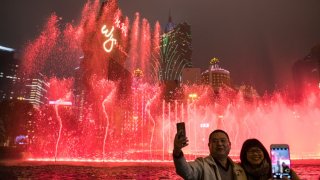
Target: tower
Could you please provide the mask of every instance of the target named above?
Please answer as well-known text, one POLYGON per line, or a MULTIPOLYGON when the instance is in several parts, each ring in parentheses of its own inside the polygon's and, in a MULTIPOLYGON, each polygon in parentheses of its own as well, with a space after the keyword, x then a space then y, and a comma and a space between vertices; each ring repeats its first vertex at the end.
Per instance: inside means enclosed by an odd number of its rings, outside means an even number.
POLYGON ((17 94, 14 90, 14 87, 17 85, 18 81, 17 73, 18 67, 18 60, 14 58, 15 50, 11 48, 0 46, 0 96, 0 100, 9 99, 16 99, 18 95, 17 94))
POLYGON ((185 22, 175 25, 172 21, 171 15, 169 15, 169 19, 164 31, 160 39, 160 54, 161 58, 159 76, 160 81, 176 81, 181 82, 181 76, 183 68, 188 67, 188 68, 192 67, 191 57, 192 55, 192 49, 191 40, 192 42, 191 33, 191 29, 190 25, 185 22))

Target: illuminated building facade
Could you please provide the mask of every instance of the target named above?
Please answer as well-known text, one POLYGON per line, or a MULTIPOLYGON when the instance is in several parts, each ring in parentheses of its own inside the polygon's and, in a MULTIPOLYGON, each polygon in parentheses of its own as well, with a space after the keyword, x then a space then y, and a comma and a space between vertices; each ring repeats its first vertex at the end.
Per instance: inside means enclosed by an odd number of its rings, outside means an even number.
POLYGON ((210 66, 208 70, 204 71, 201 75, 201 80, 203 84, 206 84, 211 85, 215 92, 220 90, 218 89, 225 85, 230 87, 231 85, 230 72, 220 67, 219 67, 217 58, 213 58, 210 62, 210 66))
POLYGON ((39 107, 40 105, 47 104, 48 100, 47 96, 46 98, 47 89, 49 88, 49 85, 46 81, 45 83, 45 79, 43 75, 39 73, 38 77, 30 79, 27 79, 26 90, 25 89, 26 95, 25 100, 29 101, 34 107, 39 107))
POLYGON ((7 47, 0 46, 0 88, 0 100, 13 100, 15 99, 28 101, 36 107, 38 107, 42 104, 46 103, 46 99, 45 95, 48 87, 48 84, 44 81, 44 77, 42 74, 38 74, 38 76, 34 78, 28 79, 22 78, 24 77, 19 77, 18 72, 19 64, 18 60, 14 58, 15 50, 7 47))
POLYGON ((165 29, 164 33, 161 37, 160 41, 160 55, 161 57, 160 62, 160 66, 159 77, 160 81, 176 81, 181 82, 182 70, 185 68, 191 68, 192 66, 191 58, 192 54, 192 47, 191 40, 192 42, 191 33, 191 29, 190 25, 185 22, 177 25, 174 24, 171 19, 171 16, 169 16, 169 21, 165 29))
POLYGON ((17 77, 17 73, 19 65, 18 64, 18 60, 14 58, 15 50, 7 47, 1 46, 0 47, 0 96, 0 100, 16 99, 19 98, 19 94, 15 90, 15 85, 16 87, 19 82, 20 78, 17 77))

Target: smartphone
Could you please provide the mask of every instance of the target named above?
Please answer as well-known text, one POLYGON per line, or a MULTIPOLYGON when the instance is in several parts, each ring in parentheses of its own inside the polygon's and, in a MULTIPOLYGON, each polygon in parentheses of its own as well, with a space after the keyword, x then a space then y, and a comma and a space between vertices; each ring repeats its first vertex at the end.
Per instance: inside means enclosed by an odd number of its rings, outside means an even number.
POLYGON ((176 124, 177 130, 178 133, 181 129, 182 131, 183 132, 179 138, 182 136, 182 137, 186 137, 185 123, 184 122, 180 122, 176 124))
POLYGON ((291 165, 290 158, 289 145, 287 144, 271 144, 270 147, 270 151, 272 167, 272 175, 274 179, 281 179, 284 177, 288 177, 286 178, 291 179, 290 171, 291 165))

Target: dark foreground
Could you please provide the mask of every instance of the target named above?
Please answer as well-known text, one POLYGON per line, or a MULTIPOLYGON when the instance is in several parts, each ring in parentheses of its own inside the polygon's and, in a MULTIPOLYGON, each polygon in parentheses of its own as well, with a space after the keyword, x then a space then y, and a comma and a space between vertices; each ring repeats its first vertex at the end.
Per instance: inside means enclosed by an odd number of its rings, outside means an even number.
MULTIPOLYGON (((13 179, 25 180, 38 179, 56 179, 54 180, 63 179, 80 179, 78 180, 87 179, 142 179, 182 179, 176 174, 172 163, 100 163, 94 164, 90 163, 82 164, 59 164, 39 162, 23 163, 2 163, 0 166, 0 179, 8 180, 13 179)), ((320 180, 320 163, 312 163, 310 164, 293 164, 293 168, 302 179, 313 180, 320 180)))

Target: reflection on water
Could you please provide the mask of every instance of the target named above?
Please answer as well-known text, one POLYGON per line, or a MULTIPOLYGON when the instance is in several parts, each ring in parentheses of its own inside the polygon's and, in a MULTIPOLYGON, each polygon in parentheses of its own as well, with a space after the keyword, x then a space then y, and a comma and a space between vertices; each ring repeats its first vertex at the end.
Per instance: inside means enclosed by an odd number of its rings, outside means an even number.
POLYGON ((312 180, 320 180, 320 164, 316 164, 312 165, 293 165, 293 168, 301 178, 301 179, 312 180))
MULTIPOLYGON (((5 166, 0 166, 0 179, 68 179, 182 179, 176 175, 174 168, 172 164, 139 164, 138 166, 132 165, 116 165, 116 166, 108 164, 106 166, 100 165, 89 166, 75 165, 43 165, 39 164, 35 165, 31 165, 5 166)), ((320 164, 314 164, 312 165, 293 165, 293 168, 302 179, 308 179, 306 180, 315 179, 320 180, 320 164)))
POLYGON ((142 166, 127 166, 107 167, 85 166, 79 166, 57 165, 46 165, 42 166, 15 166, 1 167, 0 174, 1 179, 47 179, 110 179, 181 179, 175 173, 174 166, 142 166))

